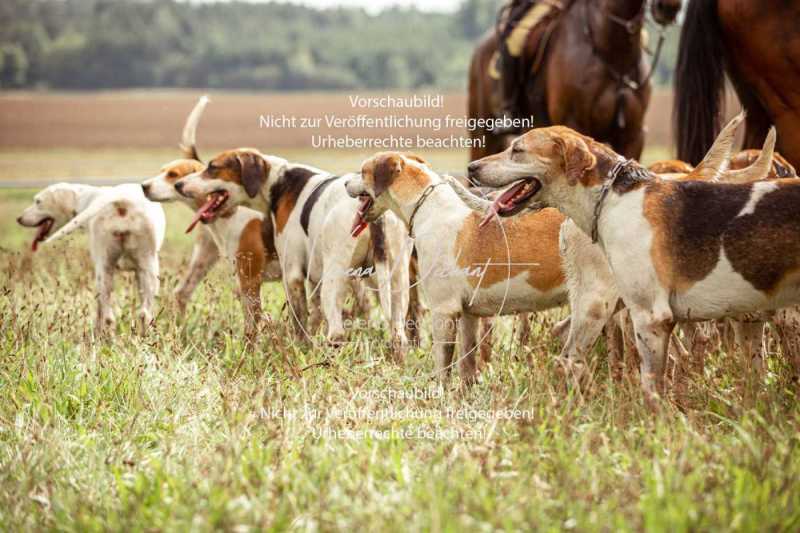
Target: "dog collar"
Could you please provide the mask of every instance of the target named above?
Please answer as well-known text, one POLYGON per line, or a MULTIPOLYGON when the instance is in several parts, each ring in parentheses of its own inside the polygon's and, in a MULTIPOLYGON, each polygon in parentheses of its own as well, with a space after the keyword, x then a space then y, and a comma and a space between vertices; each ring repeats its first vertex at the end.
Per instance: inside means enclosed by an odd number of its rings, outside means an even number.
POLYGON ((422 194, 416 204, 409 219, 408 228, 408 236, 413 238, 412 234, 413 230, 413 225, 414 219, 418 211, 422 205, 435 188, 439 186, 444 184, 446 182, 437 182, 429 185, 422 194))
POLYGON ((593 216, 592 231, 591 235, 593 243, 597 243, 599 238, 599 219, 601 215, 605 200, 610 190, 613 186, 617 179, 621 174, 622 169, 630 163, 630 160, 623 158, 619 158, 612 169, 609 174, 609 178, 602 186, 598 200, 595 206, 593 216))

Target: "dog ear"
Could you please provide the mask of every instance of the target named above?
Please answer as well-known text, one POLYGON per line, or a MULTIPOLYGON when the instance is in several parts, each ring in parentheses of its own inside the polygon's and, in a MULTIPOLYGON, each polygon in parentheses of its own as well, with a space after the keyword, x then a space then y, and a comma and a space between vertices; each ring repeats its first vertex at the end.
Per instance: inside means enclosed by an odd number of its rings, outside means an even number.
POLYGON ((381 157, 375 164, 373 169, 374 183, 374 189, 375 197, 379 196, 388 189, 395 177, 401 173, 405 164, 402 158, 396 154, 388 154, 381 157))
POLYGON ((596 167, 597 161, 596 157, 590 150, 588 146, 583 140, 578 137, 570 136, 566 138, 560 137, 554 137, 554 140, 560 151, 564 162, 565 173, 569 185, 574 186, 584 178, 588 172, 596 167))
POLYGON ((241 180, 244 188, 249 197, 254 198, 265 183, 269 172, 269 165, 263 158, 253 153, 246 152, 236 155, 241 168, 241 180))

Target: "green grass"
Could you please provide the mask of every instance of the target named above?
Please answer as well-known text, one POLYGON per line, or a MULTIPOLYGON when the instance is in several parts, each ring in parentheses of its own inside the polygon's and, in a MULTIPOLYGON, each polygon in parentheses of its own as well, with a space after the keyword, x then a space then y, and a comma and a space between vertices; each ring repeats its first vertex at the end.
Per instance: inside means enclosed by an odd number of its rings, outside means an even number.
POLYGON ((0 200, 0 525, 4 530, 253 530, 503 530, 796 531, 800 526, 800 413, 781 358, 773 354, 766 378, 752 391, 737 355, 711 354, 705 375, 691 382, 683 411, 666 402, 654 413, 641 399, 635 375, 619 383, 610 378, 601 346, 594 353, 596 382, 582 396, 567 387, 553 360, 559 348, 546 332, 563 310, 538 317, 531 347, 517 346, 506 321, 500 325, 492 359, 471 391, 448 387, 440 397, 404 401, 370 394, 435 387, 428 339, 400 366, 387 361, 383 329, 352 331, 352 343, 338 351, 292 344, 281 289, 267 284, 262 297, 272 319, 255 350, 246 351, 241 339, 242 318, 230 269, 220 265, 199 289, 185 315, 177 316, 169 296, 186 261, 191 242, 181 231, 190 212, 180 206, 169 206, 170 231, 162 255, 162 288, 157 326, 142 337, 132 333, 135 298, 130 277, 121 276, 117 282, 118 333, 106 343, 92 337, 93 273, 82 239, 32 255, 24 251, 32 234, 12 222, 31 196, 31 191, 1 191, 0 200), (421 428, 478 433, 475 439, 364 438, 356 441, 317 436, 317 430, 414 430, 421 428), (426 410, 423 417, 375 420, 335 412, 349 408, 426 410), (472 414, 514 408, 528 411, 524 420, 469 420, 444 415, 458 408, 472 414), (272 410, 294 413, 296 417, 269 416, 272 410))

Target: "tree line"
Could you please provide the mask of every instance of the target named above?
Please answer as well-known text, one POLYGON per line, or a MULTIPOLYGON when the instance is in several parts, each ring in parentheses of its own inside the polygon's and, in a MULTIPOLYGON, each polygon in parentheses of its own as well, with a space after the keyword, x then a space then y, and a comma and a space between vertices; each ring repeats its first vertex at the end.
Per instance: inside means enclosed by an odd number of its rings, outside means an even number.
MULTIPOLYGON (((413 8, 391 8, 374 15, 357 8, 318 9, 288 4, 232 2, 200 4, 163 0, 1 0, 0 15, 0 88, 103 89, 142 87, 192 87, 280 91, 303 90, 465 88, 470 55, 477 40, 493 24, 500 0, 465 0, 455 14, 421 12, 413 8)), ((672 72, 658 72, 662 78, 672 72)))

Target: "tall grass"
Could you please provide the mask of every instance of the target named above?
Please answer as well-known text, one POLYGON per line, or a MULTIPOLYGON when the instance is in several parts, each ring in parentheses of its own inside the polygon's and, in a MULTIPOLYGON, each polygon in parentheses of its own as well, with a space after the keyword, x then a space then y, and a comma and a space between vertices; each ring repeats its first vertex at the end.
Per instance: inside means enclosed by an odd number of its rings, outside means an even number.
MULTIPOLYGON (((0 524, 6 530, 248 530, 252 529, 341 530, 670 530, 796 531, 800 526, 800 416, 797 398, 779 354, 770 354, 768 375, 752 389, 737 354, 712 353, 704 376, 693 378, 681 410, 667 400, 654 410, 642 401, 635 374, 617 382, 610 378, 602 345, 593 353, 595 380, 582 394, 567 386, 554 360, 559 348, 546 332, 564 310, 537 317, 531 346, 517 346, 507 322, 499 326, 492 359, 473 388, 463 391, 456 380, 439 393, 426 337, 401 366, 389 362, 385 331, 376 327, 351 332, 351 343, 335 351, 319 341, 303 345, 291 341, 282 291, 274 285, 263 288, 264 305, 272 318, 252 351, 242 344, 242 317, 230 269, 219 266, 199 289, 185 315, 176 313, 169 294, 185 264, 189 242, 179 237, 180 223, 173 225, 162 256, 163 285, 155 328, 136 336, 133 281, 124 274, 117 282, 118 329, 113 339, 95 339, 91 325, 94 312, 92 266, 80 242, 31 255, 20 251, 29 235, 12 224, 24 198, 5 196, 0 204, 0 354, 0 524), (515 409, 525 412, 523 418, 499 420, 478 416, 515 409), (397 437, 400 431, 419 431, 439 431, 438 438, 397 437), (420 399, 397 399, 402 392, 434 391, 420 399), (365 433, 353 439, 331 437, 332 431, 365 433), (406 409, 407 416, 366 417, 406 409)), ((177 208, 168 213, 181 222, 186 215, 177 208)))

